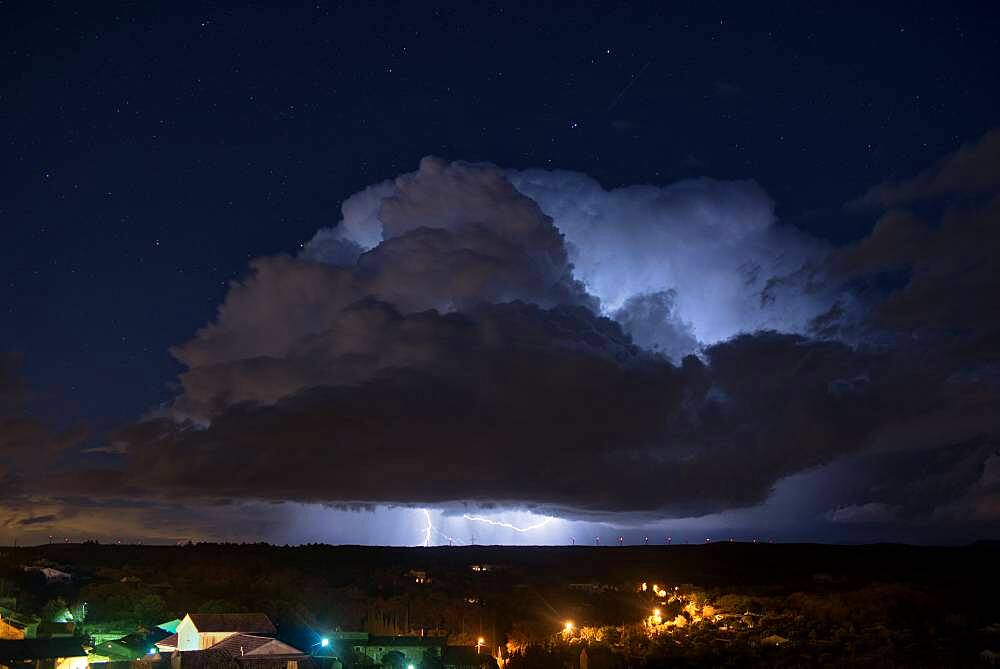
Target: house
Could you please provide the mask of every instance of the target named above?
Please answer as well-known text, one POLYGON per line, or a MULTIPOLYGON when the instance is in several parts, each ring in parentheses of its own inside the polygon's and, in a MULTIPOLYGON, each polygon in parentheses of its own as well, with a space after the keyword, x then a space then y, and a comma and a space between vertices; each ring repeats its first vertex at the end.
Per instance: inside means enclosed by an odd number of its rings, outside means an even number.
POLYGON ((25 639, 25 629, 21 626, 6 618, 0 613, 0 639, 16 640, 17 639, 25 639))
POLYGON ((272 622, 264 613, 210 614, 188 613, 177 626, 177 642, 176 647, 178 651, 206 650, 231 636, 242 634, 272 636, 276 634, 276 630, 272 622))
POLYGON ((130 662, 143 659, 149 659, 161 652, 157 642, 170 635, 156 627, 151 630, 145 630, 126 635, 116 639, 95 643, 90 658, 90 663, 122 661, 130 662))
POLYGON ((388 636, 370 635, 366 633, 338 633, 338 638, 342 640, 345 652, 349 648, 355 656, 364 656, 376 664, 383 664, 386 657, 391 653, 398 653, 401 657, 404 665, 412 664, 417 667, 424 662, 424 654, 429 653, 435 654, 439 658, 443 657, 447 642, 447 637, 439 636, 388 636))
POLYGON ((72 575, 64 571, 52 567, 32 566, 24 566, 24 572, 40 572, 45 578, 47 583, 51 584, 56 583, 69 583, 72 579, 72 575))
POLYGON ((177 650, 178 634, 174 633, 155 643, 154 645, 160 653, 170 653, 177 650))
POLYGON ((75 636, 76 626, 75 622, 63 622, 43 621, 38 624, 35 634, 36 638, 63 638, 75 636))
POLYGON ((88 662, 87 654, 77 639, 70 638, 0 640, 0 669, 86 669, 88 662))
POLYGON ((429 574, 424 570, 420 570, 412 569, 408 572, 409 577, 413 579, 416 584, 426 584, 431 582, 431 578, 427 575, 429 574))
POLYGON ((303 651, 271 637, 248 634, 234 634, 204 650, 174 651, 170 656, 171 669, 313 669, 312 659, 303 651))
POLYGON ((176 618, 159 624, 156 627, 170 634, 175 634, 179 625, 181 620, 176 618))

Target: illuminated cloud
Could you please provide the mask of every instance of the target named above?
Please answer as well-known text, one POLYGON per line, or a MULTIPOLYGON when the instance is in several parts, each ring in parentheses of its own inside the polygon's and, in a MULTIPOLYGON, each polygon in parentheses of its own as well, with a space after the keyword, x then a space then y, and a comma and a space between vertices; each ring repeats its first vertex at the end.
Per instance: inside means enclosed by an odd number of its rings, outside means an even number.
POLYGON ((804 333, 810 319, 829 307, 830 297, 809 291, 768 289, 778 280, 791 276, 825 256, 826 245, 792 228, 777 225, 772 201, 756 183, 745 181, 688 180, 665 186, 633 186, 607 191, 585 174, 563 171, 529 170, 510 174, 517 189, 536 200, 565 236, 576 275, 609 313, 622 308, 631 297, 672 291, 675 318, 690 325, 691 334, 702 344, 713 344, 741 333, 766 329, 804 333))
MULTIPOLYGON (((589 176, 575 172, 533 170, 503 173, 483 167, 499 179, 505 175, 518 190, 536 202, 565 240, 574 275, 599 302, 605 315, 623 309, 629 299, 658 294, 672 294, 672 318, 685 323, 692 340, 686 341, 684 353, 697 351, 697 342, 710 345, 739 333, 767 329, 804 333, 810 320, 828 308, 832 298, 814 287, 809 291, 785 288, 787 279, 824 256, 828 249, 824 243, 776 222, 771 199, 754 182, 724 182, 707 179, 684 181, 666 187, 636 186, 606 191, 589 176)), ((491 185, 495 192, 485 194, 428 189, 419 200, 400 207, 401 196, 389 197, 391 182, 385 182, 352 196, 344 203, 342 221, 334 228, 320 230, 305 248, 302 257, 350 266, 352 255, 343 253, 344 246, 366 252, 402 231, 423 225, 444 226, 457 211, 472 219, 515 221, 526 218, 517 206, 501 205, 504 189, 491 185), (397 221, 385 227, 382 221, 397 221)), ((413 193, 424 169, 415 176, 400 178, 404 193, 413 193)))
POLYGON ((529 509, 538 517, 598 522, 618 517, 641 527, 664 517, 691 519, 706 514, 753 523, 773 491, 808 497, 804 476, 819 477, 828 488, 797 521, 841 525, 891 509, 890 523, 926 522, 971 511, 990 518, 997 483, 980 472, 998 435, 997 313, 970 281, 991 287, 997 205, 988 203, 947 211, 941 221, 924 222, 909 212, 888 212, 868 238, 836 250, 776 222, 769 198, 754 184, 704 180, 606 191, 584 174, 504 170, 425 158, 418 171, 372 187, 345 201, 341 225, 320 231, 298 256, 255 259, 250 275, 232 286, 215 320, 173 351, 187 367, 171 413, 129 426, 114 436, 122 468, 104 477, 103 495, 192 500, 290 500, 300 504, 403 505, 404 543, 422 543, 419 509, 428 509, 437 532, 472 535, 459 521, 520 535, 516 530, 463 517, 495 517, 476 508, 529 509), (471 510, 434 516, 467 503, 471 510), (927 475, 928 457, 942 465, 927 475))

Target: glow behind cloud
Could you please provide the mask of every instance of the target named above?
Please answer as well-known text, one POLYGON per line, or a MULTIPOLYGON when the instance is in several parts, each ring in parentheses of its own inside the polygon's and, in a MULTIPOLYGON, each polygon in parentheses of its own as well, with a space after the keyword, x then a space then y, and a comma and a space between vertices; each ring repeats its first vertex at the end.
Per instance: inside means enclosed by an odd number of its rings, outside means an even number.
MULTIPOLYGON (((743 332, 771 329, 786 332, 804 332, 809 321, 829 308, 833 297, 801 289, 799 271, 827 254, 827 245, 794 229, 777 224, 772 200, 754 181, 687 180, 664 186, 644 185, 605 190, 597 181, 579 172, 535 170, 505 172, 517 190, 534 200, 565 237, 575 277, 599 300, 602 313, 620 320, 629 316, 623 309, 631 298, 671 291, 673 310, 662 324, 665 334, 651 339, 685 342, 671 357, 676 358, 743 332)), ((392 193, 392 182, 381 182, 348 198, 342 208, 343 219, 336 227, 321 229, 302 251, 305 258, 340 265, 352 265, 360 252, 372 249, 384 239, 379 215, 383 200, 392 193)))

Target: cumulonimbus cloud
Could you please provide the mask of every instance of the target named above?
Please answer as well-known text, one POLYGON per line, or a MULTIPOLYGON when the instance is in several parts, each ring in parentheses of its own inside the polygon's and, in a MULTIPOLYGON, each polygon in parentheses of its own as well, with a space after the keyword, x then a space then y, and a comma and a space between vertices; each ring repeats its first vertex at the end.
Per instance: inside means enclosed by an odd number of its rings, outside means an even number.
MULTIPOLYGON (((974 315, 982 299, 952 294, 954 268, 996 243, 984 226, 979 248, 969 248, 953 230, 993 220, 991 208, 958 214, 925 231, 888 221, 859 244, 837 250, 775 221, 771 200, 753 183, 700 180, 667 186, 606 190, 583 174, 542 171, 507 172, 493 166, 424 160, 417 171, 367 189, 344 202, 342 222, 318 233, 299 255, 256 259, 247 278, 232 286, 215 320, 173 351, 186 368, 171 415, 130 425, 114 438, 127 446, 118 475, 103 479, 118 494, 412 504, 463 502, 530 504, 569 515, 610 512, 698 514, 760 503, 781 478, 853 453, 911 451, 900 434, 917 417, 943 442, 994 439, 997 432, 995 379, 976 357, 978 339, 995 337, 994 317, 974 315), (921 309, 943 325, 961 321, 970 337, 915 339, 921 309), (906 282, 873 291, 877 276, 890 265, 914 272, 906 282), (985 416, 974 429, 961 417, 971 410, 985 416), (944 265, 928 252, 930 242, 942 248, 944 265), (884 348, 875 331, 895 344, 884 348)), ((843 508, 893 508, 893 519, 908 517, 905 502, 872 495, 843 501, 843 508)))
MULTIPOLYGON (((538 204, 564 239, 573 274, 598 301, 604 314, 622 313, 631 298, 670 291, 672 306, 671 321, 684 323, 691 339, 686 349, 673 349, 675 362, 701 345, 713 344, 740 333, 766 329, 805 333, 809 322, 829 306, 830 295, 780 287, 780 280, 823 258, 829 249, 823 242, 776 222, 772 200, 752 181, 725 182, 708 179, 688 180, 664 187, 634 186, 607 191, 589 176, 575 172, 538 170, 502 171, 483 166, 538 204)), ((391 182, 382 182, 347 199, 338 226, 320 230, 304 249, 303 258, 340 265, 352 265, 360 254, 395 236, 399 223, 386 227, 382 220, 405 219, 410 227, 443 220, 429 203, 442 202, 474 220, 484 209, 510 223, 519 219, 517 212, 507 210, 500 197, 479 193, 462 201, 454 193, 428 192, 420 208, 399 213, 391 182)))

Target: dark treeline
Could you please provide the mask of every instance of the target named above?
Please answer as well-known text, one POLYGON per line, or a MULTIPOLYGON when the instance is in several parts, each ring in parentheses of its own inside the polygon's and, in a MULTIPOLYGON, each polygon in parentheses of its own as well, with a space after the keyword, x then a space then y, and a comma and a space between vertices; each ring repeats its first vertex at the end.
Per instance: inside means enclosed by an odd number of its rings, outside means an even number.
MULTIPOLYGON (((589 643, 595 659, 608 653, 631 664, 668 653, 694 653, 688 661, 721 661, 711 653, 730 652, 760 653, 760 639, 777 634, 797 646, 798 660, 820 661, 816 653, 848 652, 861 664, 889 647, 903 659, 915 654, 944 659, 958 653, 970 658, 991 643, 987 630, 1000 621, 995 606, 1000 589, 1000 544, 986 543, 951 548, 892 545, 847 546, 725 543, 699 546, 583 547, 521 548, 485 546, 409 548, 310 545, 287 547, 258 544, 191 544, 179 546, 104 545, 89 543, 0 549, 0 605, 21 616, 45 618, 64 605, 81 616, 81 604, 86 603, 85 628, 149 626, 189 612, 262 611, 271 616, 285 639, 306 647, 335 629, 395 634, 448 634, 455 643, 473 644, 481 636, 490 648, 515 648, 514 665, 536 657, 560 663, 589 643), (651 638, 638 627, 658 598, 636 593, 642 582, 683 590, 690 599, 672 602, 664 615, 701 619, 687 603, 710 605, 726 618, 687 626, 682 634, 651 638), (74 575, 68 584, 47 584, 41 574, 24 566, 50 565, 74 575), (558 636, 564 620, 574 620, 582 632, 570 643, 558 636)), ((780 656, 766 660, 780 665, 780 656)))

